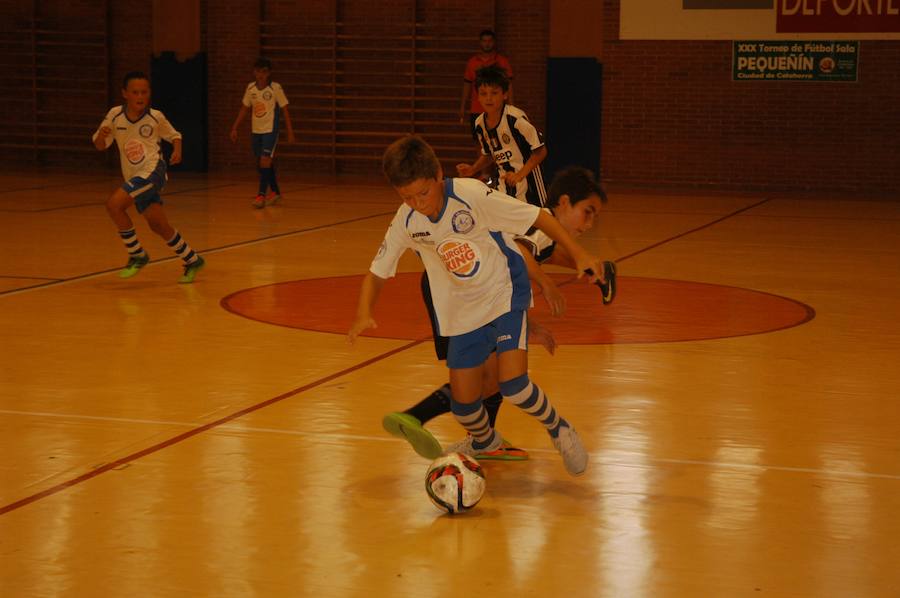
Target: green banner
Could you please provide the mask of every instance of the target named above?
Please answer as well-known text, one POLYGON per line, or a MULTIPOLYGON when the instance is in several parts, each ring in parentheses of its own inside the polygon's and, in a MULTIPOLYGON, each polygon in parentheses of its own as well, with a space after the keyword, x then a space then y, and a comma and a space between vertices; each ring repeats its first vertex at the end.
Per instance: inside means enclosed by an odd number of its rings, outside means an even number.
POLYGON ((859 42, 853 41, 773 40, 775 41, 733 41, 733 81, 771 80, 776 81, 857 81, 859 42))

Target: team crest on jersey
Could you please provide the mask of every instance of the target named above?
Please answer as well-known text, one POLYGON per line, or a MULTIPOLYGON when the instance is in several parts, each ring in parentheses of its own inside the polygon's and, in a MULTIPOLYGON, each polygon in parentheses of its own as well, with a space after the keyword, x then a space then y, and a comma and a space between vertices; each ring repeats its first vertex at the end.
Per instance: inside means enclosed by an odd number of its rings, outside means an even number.
POLYGON ((151 137, 153 133, 153 126, 148 124, 143 124, 139 129, 139 133, 142 137, 147 138, 151 137))
POLYGON ((511 140, 509 136, 509 135, 504 132, 502 135, 502 139, 504 144, 510 144, 511 140))
POLYGON ((272 95, 271 91, 267 90, 263 93, 263 96, 264 100, 268 101, 269 100, 272 98, 272 95))
POLYGON ((454 213, 451 219, 451 224, 454 232, 462 234, 470 232, 474 227, 474 220, 470 212, 466 210, 461 210, 454 213))
POLYGON ((436 250, 448 271, 457 278, 466 279, 474 277, 480 271, 480 254, 476 246, 468 241, 450 238, 446 240, 437 246, 436 250))
POLYGON ((124 144, 124 153, 126 157, 131 164, 137 164, 143 161, 145 157, 145 149, 143 144, 139 141, 135 139, 131 139, 124 144))

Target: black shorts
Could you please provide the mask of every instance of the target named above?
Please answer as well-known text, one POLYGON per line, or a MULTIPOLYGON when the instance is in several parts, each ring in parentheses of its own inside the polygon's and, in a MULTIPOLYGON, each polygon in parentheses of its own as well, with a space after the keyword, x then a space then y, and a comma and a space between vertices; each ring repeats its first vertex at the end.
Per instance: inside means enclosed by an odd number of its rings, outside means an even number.
POLYGON ((432 329, 435 352, 438 360, 446 360, 448 354, 449 338, 438 334, 438 328, 437 321, 429 284, 427 273, 423 271, 420 282, 421 292, 429 317, 432 329))

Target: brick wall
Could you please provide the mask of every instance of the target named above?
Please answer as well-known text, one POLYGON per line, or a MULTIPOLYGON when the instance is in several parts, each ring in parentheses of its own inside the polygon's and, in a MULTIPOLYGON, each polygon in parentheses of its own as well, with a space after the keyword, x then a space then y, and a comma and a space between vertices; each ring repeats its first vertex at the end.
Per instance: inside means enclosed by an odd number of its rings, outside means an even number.
MULTIPOLYGON (((603 94, 602 170, 607 181, 629 184, 771 190, 809 189, 894 194, 900 192, 900 173, 896 157, 900 149, 900 41, 861 41, 858 83, 731 82, 731 43, 727 41, 624 41, 618 40, 619 0, 603 0, 603 94)), ((515 103, 527 111, 539 128, 546 124, 546 59, 549 47, 549 0, 383 0, 375 3, 368 0, 235 0, 227 2, 202 1, 202 43, 208 55, 209 115, 209 163, 212 171, 253 171, 246 134, 234 145, 226 138, 261 46, 262 20, 292 22, 292 32, 333 30, 336 18, 353 27, 387 28, 414 15, 421 35, 432 35, 431 46, 446 43, 454 53, 476 48, 479 29, 492 26, 498 34, 499 50, 509 56, 515 70, 515 103)), ((152 51, 152 3, 141 0, 117 0, 107 2, 110 55, 108 100, 104 105, 76 106, 79 111, 95 111, 98 120, 110 103, 118 102, 121 76, 129 69, 149 70, 152 51)), ((41 13, 67 27, 94 13, 103 2, 41 0, 41 13)), ((31 9, 18 0, 0 0, 1 31, 31 17, 31 9)), ((295 157, 282 163, 295 172, 318 171, 330 167, 302 157, 302 137, 295 157)), ((288 88, 295 123, 305 127, 302 97, 304 85, 288 88)), ((460 82, 464 59, 448 77, 446 93, 451 103, 459 102, 453 79, 460 82)), ((24 162, 39 153, 0 147, 0 155, 24 162)), ((86 152, 70 158, 63 152, 44 163, 97 161, 86 152)), ((0 104, 0 121, 9 120, 7 137, 19 132, 6 102, 0 104)), ((377 173, 377 161, 359 161, 359 170, 377 173)))
POLYGON ((900 134, 900 41, 861 41, 858 83, 796 82, 731 82, 731 41, 651 41, 618 39, 619 0, 604 0, 604 89, 602 139, 602 170, 606 180, 633 184, 769 190, 833 190, 879 194, 900 193, 900 134))
POLYGON ((496 30, 499 50, 508 56, 514 71, 514 103, 525 111, 538 128, 544 131, 546 112, 546 68, 549 51, 549 1, 524 2, 513 0, 496 0, 496 30))
MULTIPOLYGON (((341 35, 410 34, 414 16, 419 24, 418 34, 444 39, 448 50, 458 47, 459 41, 450 38, 468 37, 467 50, 471 54, 478 49, 478 33, 485 28, 494 28, 498 34, 500 51, 509 56, 515 70, 515 100, 539 126, 543 127, 545 115, 545 88, 549 9, 548 0, 534 2, 524 9, 522 3, 509 0, 490 2, 431 0, 385 0, 377 2, 366 0, 320 0, 292 3, 275 0, 244 0, 228 3, 206 2, 204 20, 206 31, 204 39, 208 52, 209 86, 210 166, 211 170, 252 171, 253 162, 243 128, 238 144, 227 142, 227 133, 240 106, 241 95, 246 84, 252 80, 252 62, 260 51, 260 17, 268 23, 268 30, 277 30, 277 24, 286 24, 291 33, 333 33, 335 20, 341 21, 341 35)), ((298 68, 289 52, 275 58, 274 77, 283 82, 291 105, 291 115, 297 129, 314 130, 322 125, 304 122, 304 102, 311 105, 321 101, 302 98, 309 89, 282 74, 288 69, 298 68)), ((302 137, 298 135, 298 147, 281 146, 281 167, 301 172, 328 169, 331 164, 303 156, 302 137)), ((462 55, 451 79, 459 85, 448 92, 451 105, 457 106, 466 56, 462 55)), ((378 170, 378 161, 359 161, 353 170, 375 174, 378 170)), ((380 149, 371 148, 370 153, 380 154, 380 149)))
MULTIPOLYGON (((208 114, 208 152, 209 168, 214 171, 250 171, 253 167, 252 155, 249 144, 249 134, 240 135, 237 143, 232 143, 228 137, 231 126, 240 108, 245 87, 253 78, 253 65, 259 54, 261 5, 259 0, 236 0, 225 2, 214 0, 204 0, 202 8, 204 13, 201 18, 205 25, 203 41, 207 50, 208 114)), ((242 131, 246 133, 248 124, 245 118, 242 131)))

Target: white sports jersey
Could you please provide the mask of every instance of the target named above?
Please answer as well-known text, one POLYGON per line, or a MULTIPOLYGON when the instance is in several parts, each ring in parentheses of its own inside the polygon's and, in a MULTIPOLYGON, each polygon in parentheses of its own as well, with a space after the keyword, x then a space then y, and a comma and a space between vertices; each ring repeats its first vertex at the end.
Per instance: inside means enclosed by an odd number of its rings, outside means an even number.
MULTIPOLYGON (((532 228, 526 235, 516 237, 516 240, 524 241, 529 248, 532 255, 539 264, 548 260, 554 252, 556 246, 556 242, 540 229, 532 228)), ((544 207, 544 211, 551 215, 553 213, 548 209, 544 207)))
MULTIPOLYGON (((535 150, 544 146, 542 135, 529 121, 523 110, 511 105, 505 105, 501 115, 499 124, 493 129, 489 129, 486 122, 487 114, 483 113, 476 118, 475 129, 476 136, 481 146, 482 154, 491 156, 501 172, 519 172, 535 150)), ((546 201, 546 193, 540 164, 513 187, 507 187, 504 181, 500 181, 500 190, 523 201, 542 207, 546 201)))
POLYGON ((270 133, 277 130, 280 123, 280 112, 279 108, 288 105, 288 101, 280 84, 276 82, 270 82, 268 86, 262 89, 257 88, 256 83, 252 81, 246 88, 242 101, 243 105, 251 108, 252 116, 252 132, 258 134, 270 133))
POLYGON ((457 179, 444 180, 445 204, 436 222, 404 205, 399 208, 370 267, 371 272, 381 278, 393 278, 400 257, 405 249, 412 249, 421 257, 426 269, 438 323, 439 335, 454 336, 472 331, 513 310, 525 310, 532 305, 531 288, 525 263, 512 236, 526 233, 536 219, 540 209, 493 190, 476 179, 457 179))
POLYGON ((151 108, 135 121, 129 119, 124 105, 111 108, 91 139, 96 140, 100 129, 105 126, 110 128, 112 132, 105 138, 107 149, 115 139, 119 149, 122 173, 126 181, 136 177, 146 178, 157 169, 162 158, 160 147, 160 139, 171 142, 183 136, 171 125, 162 112, 151 108))

